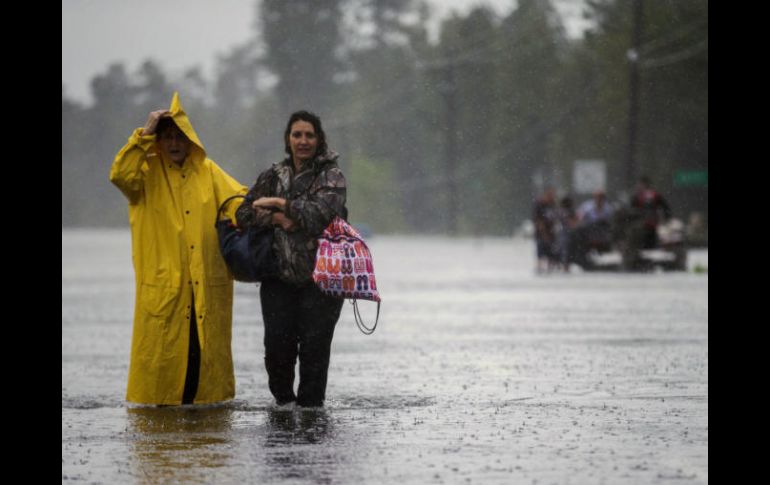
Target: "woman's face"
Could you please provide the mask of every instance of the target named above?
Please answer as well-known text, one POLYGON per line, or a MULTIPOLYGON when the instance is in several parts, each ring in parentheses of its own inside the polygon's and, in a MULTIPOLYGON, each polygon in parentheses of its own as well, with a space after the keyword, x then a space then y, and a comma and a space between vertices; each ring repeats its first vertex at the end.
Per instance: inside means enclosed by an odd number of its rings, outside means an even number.
POLYGON ((298 120, 291 125, 291 129, 289 135, 289 143, 294 161, 303 162, 312 159, 316 152, 318 145, 318 139, 312 124, 302 120, 298 120))
POLYGON ((165 157, 180 165, 184 162, 188 154, 191 142, 179 128, 175 126, 170 126, 158 135, 158 143, 165 157))

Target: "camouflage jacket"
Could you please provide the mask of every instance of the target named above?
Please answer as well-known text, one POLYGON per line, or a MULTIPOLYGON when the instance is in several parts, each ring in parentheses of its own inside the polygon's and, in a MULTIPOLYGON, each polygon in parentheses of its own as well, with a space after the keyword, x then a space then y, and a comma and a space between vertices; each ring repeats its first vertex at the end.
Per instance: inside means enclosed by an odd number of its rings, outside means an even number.
POLYGON ((274 226, 273 250, 277 258, 279 270, 279 280, 299 286, 311 282, 317 246, 317 239, 337 214, 347 219, 346 198, 346 181, 336 162, 339 156, 331 151, 303 164, 296 175, 291 158, 287 158, 261 173, 247 194, 245 200, 235 213, 239 227, 250 225, 266 226, 270 224, 269 216, 260 220, 251 206, 252 202, 261 197, 281 197, 287 200, 285 215, 296 223, 296 229, 288 232, 278 226, 274 226))

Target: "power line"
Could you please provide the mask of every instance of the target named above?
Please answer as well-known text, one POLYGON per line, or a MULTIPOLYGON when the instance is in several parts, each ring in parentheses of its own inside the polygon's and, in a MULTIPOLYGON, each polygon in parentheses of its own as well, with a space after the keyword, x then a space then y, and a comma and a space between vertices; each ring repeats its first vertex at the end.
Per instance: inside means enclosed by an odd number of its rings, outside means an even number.
POLYGON ((653 59, 642 60, 639 64, 641 68, 647 69, 670 65, 689 59, 708 49, 708 39, 704 39, 696 44, 685 48, 672 54, 653 59))
MULTIPOLYGON (((486 175, 495 170, 498 163, 518 152, 522 152, 536 141, 569 120, 572 115, 580 109, 585 107, 585 102, 595 94, 598 86, 595 80, 584 88, 580 95, 575 97, 575 101, 570 104, 553 118, 551 122, 546 124, 535 124, 518 138, 516 142, 486 155, 481 159, 461 162, 461 167, 455 174, 452 182, 459 183, 471 176, 486 175)), ((392 192, 408 192, 418 190, 431 189, 446 185, 448 180, 447 174, 441 173, 440 175, 429 180, 416 180, 404 182, 400 187, 391 189, 392 192)))
POLYGON ((681 38, 685 37, 691 33, 704 25, 707 25, 707 20, 701 19, 685 25, 656 39, 646 42, 640 46, 637 51, 641 55, 648 54, 659 48, 673 43, 681 38))

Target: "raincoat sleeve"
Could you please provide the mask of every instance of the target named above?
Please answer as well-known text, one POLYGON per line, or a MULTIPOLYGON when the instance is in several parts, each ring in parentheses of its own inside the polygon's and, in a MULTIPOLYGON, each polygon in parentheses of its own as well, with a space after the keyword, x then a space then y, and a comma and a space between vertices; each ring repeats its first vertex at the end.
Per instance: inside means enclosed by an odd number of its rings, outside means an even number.
POLYGON ((339 215, 345 219, 347 211, 345 207, 346 199, 346 182, 344 176, 339 168, 335 167, 324 172, 322 182, 318 188, 311 193, 305 193, 296 198, 287 200, 286 204, 285 215, 296 222, 302 230, 314 237, 319 236, 334 218, 339 215))
POLYGON ((142 128, 137 128, 128 139, 128 143, 117 154, 113 162, 110 173, 110 181, 119 188, 132 205, 138 203, 141 197, 145 176, 149 169, 147 160, 155 146, 155 135, 142 135, 142 128))
MULTIPOLYGON (((234 195, 245 195, 248 189, 219 167, 215 162, 211 161, 210 167, 215 193, 218 208, 225 199, 234 195)), ((235 214, 235 208, 238 207, 237 203, 231 203, 225 208, 224 215, 232 220, 235 214)))
POLYGON ((236 219, 238 227, 245 227, 253 225, 260 227, 268 226, 272 223, 269 217, 262 220, 258 219, 252 205, 253 201, 261 197, 267 197, 272 195, 271 190, 271 182, 273 178, 273 169, 271 168, 261 173, 258 177, 256 182, 248 191, 242 204, 238 208, 236 212, 236 219))

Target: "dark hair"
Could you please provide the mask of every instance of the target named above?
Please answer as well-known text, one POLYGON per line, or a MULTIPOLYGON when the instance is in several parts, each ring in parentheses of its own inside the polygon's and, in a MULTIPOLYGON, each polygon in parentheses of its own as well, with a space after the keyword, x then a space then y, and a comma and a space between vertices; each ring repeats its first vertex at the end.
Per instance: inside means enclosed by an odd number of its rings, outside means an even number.
POLYGON ((159 120, 156 126, 155 132, 159 139, 161 137, 162 133, 173 127, 179 128, 178 127, 171 117, 163 117, 159 119, 159 120))
POLYGON ((292 154, 289 141, 289 136, 291 132, 291 128, 294 123, 298 121, 304 121, 313 125, 315 133, 318 139, 316 154, 325 154, 328 150, 325 133, 322 127, 320 118, 312 112, 302 110, 293 113, 290 117, 284 134, 285 152, 291 156, 292 154))

